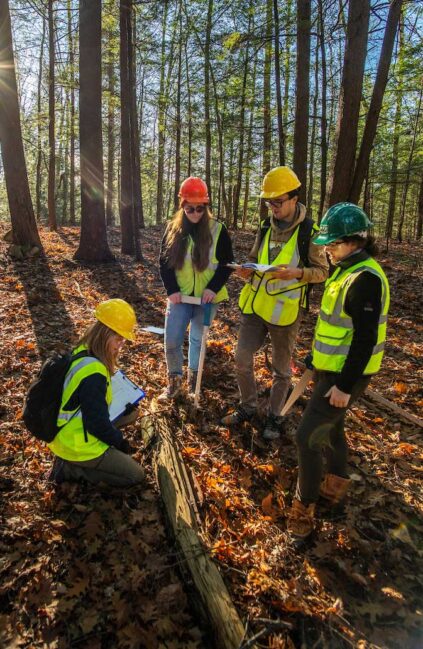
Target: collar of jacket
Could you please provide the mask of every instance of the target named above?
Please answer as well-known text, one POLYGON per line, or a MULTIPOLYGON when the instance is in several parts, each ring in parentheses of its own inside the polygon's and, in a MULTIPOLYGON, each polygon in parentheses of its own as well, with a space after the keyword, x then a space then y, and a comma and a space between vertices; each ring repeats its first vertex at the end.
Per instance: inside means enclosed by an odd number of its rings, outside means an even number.
POLYGON ((358 252, 353 253, 346 258, 335 264, 336 267, 340 267, 342 269, 346 269, 370 258, 370 256, 365 250, 361 250, 358 252))
POLYGON ((279 228, 275 221, 273 214, 272 213, 270 217, 270 221, 272 232, 272 240, 275 241, 285 241, 289 239, 293 231, 304 219, 306 215, 306 209, 304 205, 297 202, 295 215, 293 221, 288 227, 283 229, 279 228))

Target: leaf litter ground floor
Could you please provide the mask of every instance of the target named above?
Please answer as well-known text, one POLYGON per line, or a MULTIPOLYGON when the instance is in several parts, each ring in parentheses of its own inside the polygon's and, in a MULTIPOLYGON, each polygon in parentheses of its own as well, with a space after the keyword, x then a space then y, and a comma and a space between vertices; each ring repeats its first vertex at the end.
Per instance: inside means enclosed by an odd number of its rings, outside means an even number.
MULTIPOLYGON (((200 628, 178 568, 178 557, 167 536, 152 473, 146 487, 123 492, 67 484, 54 491, 44 481, 51 459, 48 452, 24 433, 21 421, 22 400, 38 359, 59 347, 70 345, 87 324, 97 301, 120 296, 134 305, 141 325, 163 326, 165 299, 156 267, 161 232, 155 228, 142 232, 144 265, 118 254, 118 232, 112 234, 117 263, 98 266, 77 264, 71 260, 78 241, 78 230, 67 227, 57 234, 42 232, 47 258, 13 263, 2 251, 1 352, 2 374, 0 416, 2 510, 0 612, 3 646, 115 647, 207 647, 207 632, 200 628)), ((355 483, 345 518, 330 521, 322 509, 313 542, 301 553, 290 547, 285 531, 285 515, 296 480, 296 455, 293 437, 305 400, 289 414, 288 433, 279 443, 265 444, 260 438, 261 418, 232 431, 218 424, 222 413, 237 402, 233 356, 238 320, 236 300, 241 284, 234 277, 229 281, 230 303, 221 306, 210 333, 202 399, 204 409, 194 418, 183 402, 160 413, 173 430, 188 467, 196 477, 202 500, 203 540, 219 566, 240 615, 253 634, 262 627, 254 620, 279 618, 292 624, 293 629, 271 632, 260 646, 285 647, 301 646, 418 648, 421 629, 421 481, 421 430, 365 398, 359 402, 348 419, 350 468, 355 483)), ((403 243, 380 257, 391 281, 393 296, 385 367, 370 387, 417 416, 422 403, 421 284, 418 280, 418 249, 403 243)), ((135 345, 126 347, 121 366, 147 390, 146 411, 165 383, 166 374, 161 337, 142 331, 135 345)), ((321 291, 316 290, 297 343, 296 362, 309 351, 321 291)), ((271 380, 264 351, 258 354, 256 366, 263 407, 271 380)), ((237 233, 234 237, 237 262, 245 259, 253 234, 237 233)), ((144 449, 136 426, 130 434, 140 449, 135 458, 150 466, 149 451, 144 449)))

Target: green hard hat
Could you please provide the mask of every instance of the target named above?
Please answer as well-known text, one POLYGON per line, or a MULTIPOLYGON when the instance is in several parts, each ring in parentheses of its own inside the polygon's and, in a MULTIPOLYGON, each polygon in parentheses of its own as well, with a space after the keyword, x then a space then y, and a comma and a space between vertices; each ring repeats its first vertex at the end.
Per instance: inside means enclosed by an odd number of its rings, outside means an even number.
POLYGON ((331 206, 325 214, 322 219, 319 232, 313 240, 313 243, 317 245, 325 245, 342 238, 355 235, 367 236, 367 230, 372 224, 367 215, 361 208, 352 203, 347 202, 343 202, 331 206))

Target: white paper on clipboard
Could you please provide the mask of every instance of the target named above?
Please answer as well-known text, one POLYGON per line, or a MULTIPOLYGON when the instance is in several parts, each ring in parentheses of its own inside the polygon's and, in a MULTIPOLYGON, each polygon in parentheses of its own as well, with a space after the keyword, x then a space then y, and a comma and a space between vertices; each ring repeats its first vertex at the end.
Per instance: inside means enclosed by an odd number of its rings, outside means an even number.
POLYGON ((119 370, 112 376, 111 381, 112 391, 113 397, 111 405, 109 407, 109 414, 111 422, 113 422, 122 415, 128 403, 135 405, 143 398, 145 397, 145 392, 141 389, 126 376, 123 371, 119 370))

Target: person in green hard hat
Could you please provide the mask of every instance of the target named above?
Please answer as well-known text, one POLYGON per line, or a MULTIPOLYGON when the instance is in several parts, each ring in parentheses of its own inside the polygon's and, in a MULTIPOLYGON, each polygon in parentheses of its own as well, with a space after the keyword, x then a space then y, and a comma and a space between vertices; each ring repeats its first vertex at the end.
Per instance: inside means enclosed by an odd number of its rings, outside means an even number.
POLYGON ((352 203, 344 202, 332 206, 323 217, 319 233, 314 240, 315 245, 324 247, 335 270, 326 283, 313 341, 312 360, 315 373, 314 389, 296 433, 299 467, 296 491, 288 516, 287 527, 295 543, 302 543, 313 531, 316 502, 320 496, 330 505, 338 508, 342 506, 350 485, 347 462, 347 445, 344 429, 345 414, 352 404, 365 390, 372 376, 378 372, 383 358, 390 296, 388 279, 375 257, 377 250, 373 236, 369 235, 369 229, 372 224, 364 211, 352 203), (323 480, 323 450, 326 456, 326 474, 323 480))
POLYGON ((72 353, 75 358, 65 377, 57 423, 59 431, 53 441, 47 445, 56 458, 49 479, 58 484, 64 481, 85 481, 92 484, 103 482, 114 486, 125 487, 140 483, 144 477, 144 469, 129 455, 132 448, 119 429, 136 418, 136 411, 124 416, 114 424, 110 421, 109 408, 112 401, 111 377, 115 370, 118 357, 125 340, 133 341, 135 337, 136 318, 133 308, 123 299, 110 299, 99 304, 95 311, 96 320, 81 337, 72 353))

